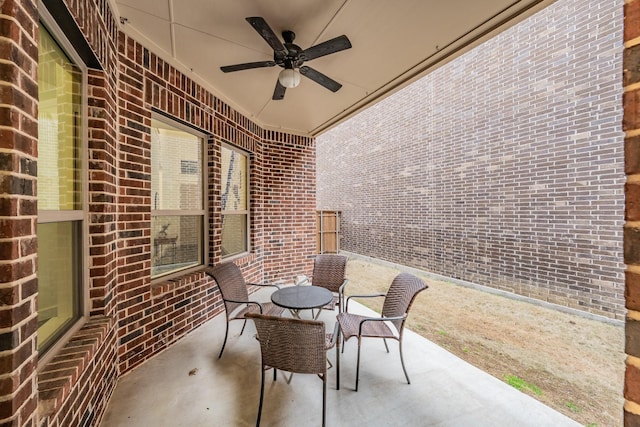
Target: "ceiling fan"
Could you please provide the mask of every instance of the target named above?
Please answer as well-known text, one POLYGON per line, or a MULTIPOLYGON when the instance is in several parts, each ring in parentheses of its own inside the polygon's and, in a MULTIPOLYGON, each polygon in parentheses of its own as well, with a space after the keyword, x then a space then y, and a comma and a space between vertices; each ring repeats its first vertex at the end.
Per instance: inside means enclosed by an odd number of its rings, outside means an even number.
POLYGON ((351 48, 352 46, 348 38, 344 35, 332 39, 303 50, 293 42, 296 34, 292 31, 282 31, 283 43, 281 42, 267 23, 262 17, 249 17, 245 18, 274 51, 274 59, 270 61, 263 61, 224 66, 220 70, 226 73, 257 68, 279 66, 283 68, 279 75, 273 94, 272 99, 277 100, 283 99, 287 88, 292 88, 298 86, 301 74, 333 92, 338 91, 343 85, 316 70, 303 64, 306 61, 351 48))

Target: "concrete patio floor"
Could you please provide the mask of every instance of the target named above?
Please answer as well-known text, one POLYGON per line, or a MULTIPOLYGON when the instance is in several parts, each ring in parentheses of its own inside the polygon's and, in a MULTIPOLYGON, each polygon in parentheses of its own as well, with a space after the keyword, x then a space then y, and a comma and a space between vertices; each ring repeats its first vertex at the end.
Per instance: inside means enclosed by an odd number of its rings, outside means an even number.
MULTIPOLYGON (((406 384, 399 358, 397 342, 389 341, 390 353, 386 353, 382 340, 363 340, 359 392, 354 391, 357 340, 353 339, 347 342, 341 358, 341 390, 336 390, 335 348, 328 353, 334 367, 328 370, 327 397, 327 426, 471 426, 475 427, 518 426, 580 426, 580 424, 469 364, 413 332, 405 330, 404 356, 411 383, 406 384)), ((258 342, 254 338, 255 326, 249 321, 243 335, 239 336, 242 322, 231 322, 227 346, 221 359, 217 358, 224 335, 224 315, 220 315, 196 330, 176 344, 121 378, 111 399, 101 427, 224 426, 255 426, 260 388, 260 351, 258 342)), ((321 426, 322 382, 317 376, 296 374, 288 385, 281 374, 274 383, 272 373, 268 370, 261 426, 321 426)), ((323 311, 320 318, 326 322, 328 331, 333 331, 336 313, 323 311)), ((252 299, 267 301, 269 295, 257 293, 252 299)), ((354 311, 368 312, 365 307, 354 304, 354 311)))

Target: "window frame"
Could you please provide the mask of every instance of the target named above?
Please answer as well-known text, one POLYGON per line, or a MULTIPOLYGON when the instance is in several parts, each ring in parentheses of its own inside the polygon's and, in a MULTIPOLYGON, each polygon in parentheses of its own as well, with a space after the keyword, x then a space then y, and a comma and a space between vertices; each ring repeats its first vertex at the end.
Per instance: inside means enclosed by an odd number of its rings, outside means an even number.
POLYGON ((38 369, 42 368, 53 357, 88 320, 90 308, 89 291, 90 276, 88 267, 90 254, 89 250, 88 197, 88 164, 89 160, 88 149, 88 66, 66 34, 62 30, 55 19, 43 5, 42 1, 38 1, 39 19, 39 26, 47 31, 65 54, 81 72, 80 109, 80 116, 78 156, 76 157, 81 163, 78 173, 81 181, 80 192, 81 208, 72 210, 37 210, 37 224, 68 222, 79 222, 80 236, 77 237, 78 251, 80 258, 76 268, 80 271, 75 272, 78 278, 78 317, 71 325, 53 335, 53 342, 45 348, 39 351, 38 369))
MULTIPOLYGON (((151 284, 161 283, 202 269, 207 263, 208 233, 206 233, 209 214, 206 207, 207 195, 206 179, 207 175, 207 167, 206 148, 210 135, 203 131, 188 124, 182 122, 177 119, 154 110, 151 115, 151 119, 172 127, 196 137, 200 140, 200 150, 201 162, 200 166, 201 202, 201 209, 154 209, 153 194, 151 194, 151 199, 150 214, 151 218, 155 217, 170 216, 200 216, 201 220, 200 241, 200 263, 196 265, 191 266, 161 274, 153 275, 151 272, 151 284)), ((153 258, 153 244, 150 251, 153 258)), ((150 221, 151 232, 153 232, 153 228, 150 221)))
MULTIPOLYGON (((221 144, 220 154, 221 152, 221 171, 222 169, 222 149, 225 148, 245 156, 247 162, 245 179, 246 185, 246 192, 245 196, 247 201, 247 205, 245 210, 223 210, 221 205, 220 208, 220 226, 221 246, 224 232, 223 223, 225 214, 242 214, 246 216, 245 234, 246 238, 245 245, 246 250, 238 253, 226 255, 221 255, 221 260, 228 261, 244 257, 251 253, 252 249, 251 244, 251 185, 252 163, 252 157, 250 152, 231 144, 223 141, 221 144)), ((222 188, 222 183, 221 181, 220 201, 222 201, 222 197, 223 193, 222 188)))

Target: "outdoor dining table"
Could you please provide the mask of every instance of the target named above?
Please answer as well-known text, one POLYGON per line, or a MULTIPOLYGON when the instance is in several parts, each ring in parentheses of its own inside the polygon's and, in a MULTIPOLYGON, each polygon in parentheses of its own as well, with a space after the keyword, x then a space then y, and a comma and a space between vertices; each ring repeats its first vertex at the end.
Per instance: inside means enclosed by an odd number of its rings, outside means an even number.
MULTIPOLYGON (((333 298, 332 292, 327 289, 316 286, 297 285, 285 287, 276 291, 271 294, 271 301, 278 306, 289 309, 294 317, 300 318, 300 311, 308 309, 318 309, 330 303, 333 298)), ((321 311, 320 309, 314 319, 318 317, 321 311)))

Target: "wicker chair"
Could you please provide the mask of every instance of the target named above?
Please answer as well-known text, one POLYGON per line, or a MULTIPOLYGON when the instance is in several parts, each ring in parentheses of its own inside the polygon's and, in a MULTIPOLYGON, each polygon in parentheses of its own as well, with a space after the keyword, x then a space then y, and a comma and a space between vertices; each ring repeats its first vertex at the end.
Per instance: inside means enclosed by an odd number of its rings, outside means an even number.
POLYGON ((322 287, 327 289, 334 293, 334 297, 330 303, 320 309, 334 310, 337 305, 340 313, 343 305, 342 295, 342 291, 348 282, 345 276, 347 261, 347 257, 342 255, 332 254, 318 254, 315 259, 311 285, 322 287))
POLYGON ((230 321, 235 320, 245 320, 240 334, 241 336, 246 325, 246 314, 252 312, 258 312, 264 314, 279 316, 283 313, 284 309, 270 302, 258 303, 260 302, 249 301, 248 291, 247 286, 270 286, 279 289, 278 285, 273 285, 246 283, 239 268, 233 262, 227 262, 216 265, 212 268, 207 269, 206 273, 215 280, 219 288, 224 303, 226 319, 226 327, 224 340, 219 355, 220 359, 222 355, 227 341, 230 321))
MULTIPOLYGON (((407 273, 399 273, 394 279, 386 294, 366 295, 354 295, 347 298, 344 311, 337 316, 337 322, 345 342, 353 337, 358 337, 358 346, 355 391, 358 390, 361 341, 363 337, 383 338, 387 352, 390 352, 386 342, 387 338, 398 340, 401 363, 407 382, 411 384, 403 361, 402 345, 403 331, 409 310, 417 294, 428 288, 427 284, 419 278, 407 273), (366 317, 348 312, 348 303, 351 298, 376 297, 385 296, 381 317, 366 317)), ((337 387, 339 390, 339 354, 337 355, 337 387)), ((336 353, 339 353, 339 345, 336 353)))
POLYGON ((323 380, 323 405, 322 426, 325 426, 326 414, 327 351, 336 344, 338 333, 337 323, 333 334, 326 334, 324 322, 262 315, 255 313, 249 313, 245 316, 254 320, 257 332, 257 338, 260 343, 262 364, 261 387, 260 398, 256 426, 260 425, 261 416, 264 397, 265 370, 270 368, 274 369, 274 382, 278 369, 292 373, 316 374, 323 380))

